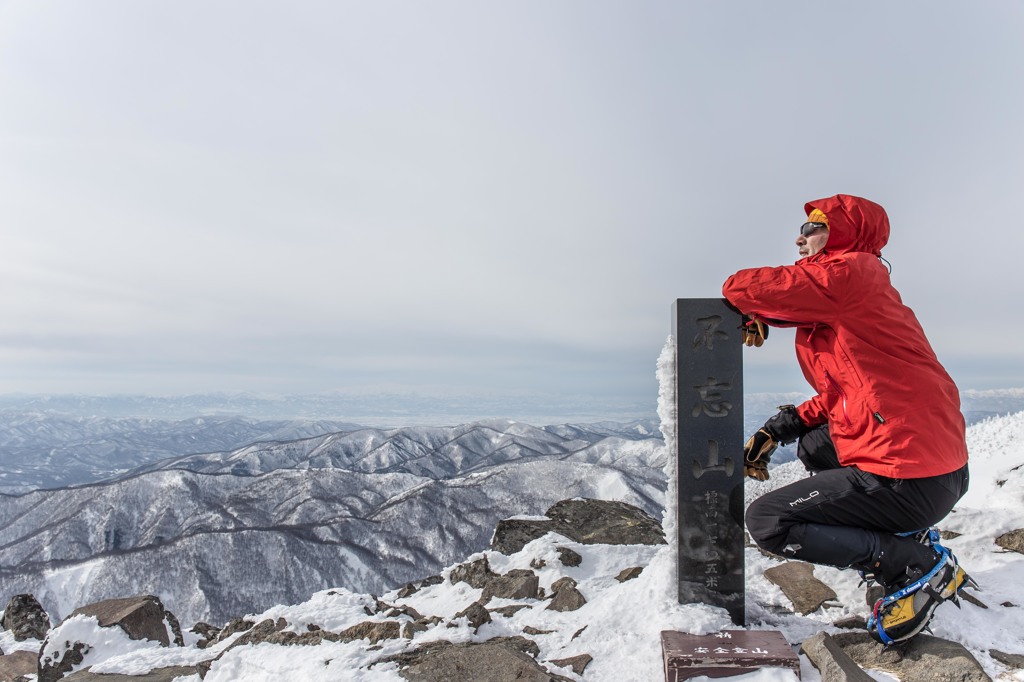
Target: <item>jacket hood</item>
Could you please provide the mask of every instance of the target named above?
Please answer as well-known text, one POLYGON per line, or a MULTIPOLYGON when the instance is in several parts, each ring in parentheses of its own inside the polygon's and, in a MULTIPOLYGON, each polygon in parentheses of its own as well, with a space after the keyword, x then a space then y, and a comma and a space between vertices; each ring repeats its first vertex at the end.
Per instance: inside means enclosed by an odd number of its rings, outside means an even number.
POLYGON ((889 221, 885 210, 879 205, 869 200, 855 196, 839 194, 834 196, 805 203, 805 213, 809 214, 815 208, 821 211, 827 216, 829 225, 829 235, 825 250, 835 253, 848 252, 862 252, 880 256, 881 250, 887 243, 890 231, 889 221))

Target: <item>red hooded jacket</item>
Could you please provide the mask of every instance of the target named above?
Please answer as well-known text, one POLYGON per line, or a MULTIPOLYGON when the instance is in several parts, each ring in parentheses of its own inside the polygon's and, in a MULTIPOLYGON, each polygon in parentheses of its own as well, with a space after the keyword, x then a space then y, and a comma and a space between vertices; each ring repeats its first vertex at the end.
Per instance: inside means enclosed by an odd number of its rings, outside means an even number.
POLYGON ((805 210, 820 209, 829 219, 829 236, 825 249, 790 266, 743 269, 724 282, 723 295, 737 308, 777 326, 796 326, 796 354, 805 377, 818 394, 796 408, 801 419, 808 427, 827 422, 841 464, 891 478, 919 478, 944 474, 959 469, 967 462, 965 428, 957 388, 936 357, 914 313, 905 306, 878 257, 889 236, 889 221, 881 205, 846 194, 806 203, 805 210))

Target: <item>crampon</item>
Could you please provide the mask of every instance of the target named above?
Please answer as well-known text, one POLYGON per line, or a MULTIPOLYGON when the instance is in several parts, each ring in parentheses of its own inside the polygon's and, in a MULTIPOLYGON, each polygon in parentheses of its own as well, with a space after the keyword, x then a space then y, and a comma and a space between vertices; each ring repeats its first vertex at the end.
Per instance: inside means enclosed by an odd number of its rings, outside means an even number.
MULTIPOLYGON (((875 601, 873 608, 866 625, 868 631, 875 640, 887 646, 910 639, 927 628, 936 607, 945 601, 951 601, 959 607, 958 591, 968 586, 978 589, 977 583, 959 566, 956 558, 949 549, 939 544, 937 529, 929 529, 919 533, 934 533, 934 537, 922 538, 923 542, 931 546, 941 556, 933 568, 920 578, 875 601)), ((863 576, 868 580, 872 576, 863 576)))

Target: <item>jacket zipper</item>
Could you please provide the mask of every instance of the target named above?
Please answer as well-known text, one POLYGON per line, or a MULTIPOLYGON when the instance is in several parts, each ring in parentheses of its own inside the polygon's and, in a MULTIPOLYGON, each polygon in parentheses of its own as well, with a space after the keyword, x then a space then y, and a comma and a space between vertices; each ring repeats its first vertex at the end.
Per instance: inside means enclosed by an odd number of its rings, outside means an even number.
POLYGON ((824 371, 826 380, 841 397, 844 416, 847 426, 851 426, 852 424, 847 411, 847 398, 844 391, 834 379, 828 370, 824 371))

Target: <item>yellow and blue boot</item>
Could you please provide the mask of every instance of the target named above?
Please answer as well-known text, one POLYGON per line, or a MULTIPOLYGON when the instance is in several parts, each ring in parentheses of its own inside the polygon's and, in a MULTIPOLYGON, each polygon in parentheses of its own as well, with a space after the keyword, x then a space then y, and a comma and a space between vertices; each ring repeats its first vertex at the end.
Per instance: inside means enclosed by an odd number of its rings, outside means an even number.
POLYGON ((904 534, 917 542, 898 541, 894 535, 882 539, 883 550, 876 565, 879 570, 884 560, 888 570, 875 573, 876 579, 885 586, 885 596, 877 600, 867 621, 867 630, 875 640, 887 646, 910 639, 927 627, 936 607, 944 601, 951 600, 959 606, 958 591, 968 585, 978 587, 959 565, 956 558, 949 549, 938 543, 938 532, 932 529, 929 537, 917 537, 918 534, 904 534), (920 557, 923 549, 930 553, 930 560, 922 565, 920 557), (924 570, 918 566, 930 564, 932 568, 924 570))

